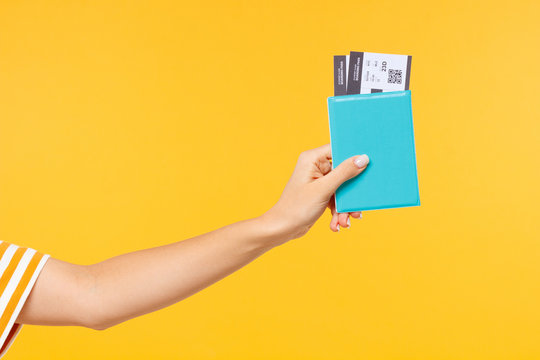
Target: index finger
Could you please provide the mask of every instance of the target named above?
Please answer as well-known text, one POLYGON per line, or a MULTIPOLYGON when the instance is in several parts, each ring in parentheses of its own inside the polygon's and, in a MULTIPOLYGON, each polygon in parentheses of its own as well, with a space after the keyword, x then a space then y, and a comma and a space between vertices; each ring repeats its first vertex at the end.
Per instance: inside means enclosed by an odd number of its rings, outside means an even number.
POLYGON ((317 160, 330 160, 332 159, 331 148, 330 144, 326 144, 310 150, 309 150, 317 160))

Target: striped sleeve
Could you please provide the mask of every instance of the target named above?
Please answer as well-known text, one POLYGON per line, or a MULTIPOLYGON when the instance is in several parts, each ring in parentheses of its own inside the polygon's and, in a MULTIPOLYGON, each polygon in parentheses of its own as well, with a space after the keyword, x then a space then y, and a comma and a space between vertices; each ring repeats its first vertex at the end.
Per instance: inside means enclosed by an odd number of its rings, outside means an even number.
POLYGON ((21 329, 22 325, 15 322, 39 274, 50 255, 40 253, 33 249, 18 246, 4 241, 0 241, 0 352, 0 358, 4 355, 21 329))

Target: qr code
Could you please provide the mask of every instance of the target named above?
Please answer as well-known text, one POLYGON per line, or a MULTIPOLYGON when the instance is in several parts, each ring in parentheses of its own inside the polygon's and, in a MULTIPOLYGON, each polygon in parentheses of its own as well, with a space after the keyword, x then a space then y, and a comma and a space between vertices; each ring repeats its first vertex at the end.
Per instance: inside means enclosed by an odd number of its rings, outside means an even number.
POLYGON ((399 84, 403 83, 402 82, 402 70, 397 70, 389 69, 388 72, 388 83, 399 84))

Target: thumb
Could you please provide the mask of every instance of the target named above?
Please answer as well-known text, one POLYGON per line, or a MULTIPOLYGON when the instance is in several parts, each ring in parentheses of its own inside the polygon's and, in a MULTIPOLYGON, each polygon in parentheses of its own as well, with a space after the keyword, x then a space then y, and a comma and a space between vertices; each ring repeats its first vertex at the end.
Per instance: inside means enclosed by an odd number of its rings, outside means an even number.
POLYGON ((320 179, 322 185, 329 196, 335 192, 342 183, 358 175, 364 171, 369 163, 369 159, 367 155, 356 155, 345 160, 334 169, 332 170, 326 175, 320 179))

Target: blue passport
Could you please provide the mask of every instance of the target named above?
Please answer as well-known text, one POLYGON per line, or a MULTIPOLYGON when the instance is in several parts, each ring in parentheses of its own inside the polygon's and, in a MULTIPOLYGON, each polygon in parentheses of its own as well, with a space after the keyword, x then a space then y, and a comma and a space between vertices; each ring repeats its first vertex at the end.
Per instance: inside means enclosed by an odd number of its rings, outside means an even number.
POLYGON ((414 206, 420 205, 410 89, 405 91, 337 96, 328 97, 329 122, 333 168, 337 167, 341 162, 354 155, 367 154, 371 161, 363 173, 345 182, 335 192, 336 212, 348 212, 414 206))

